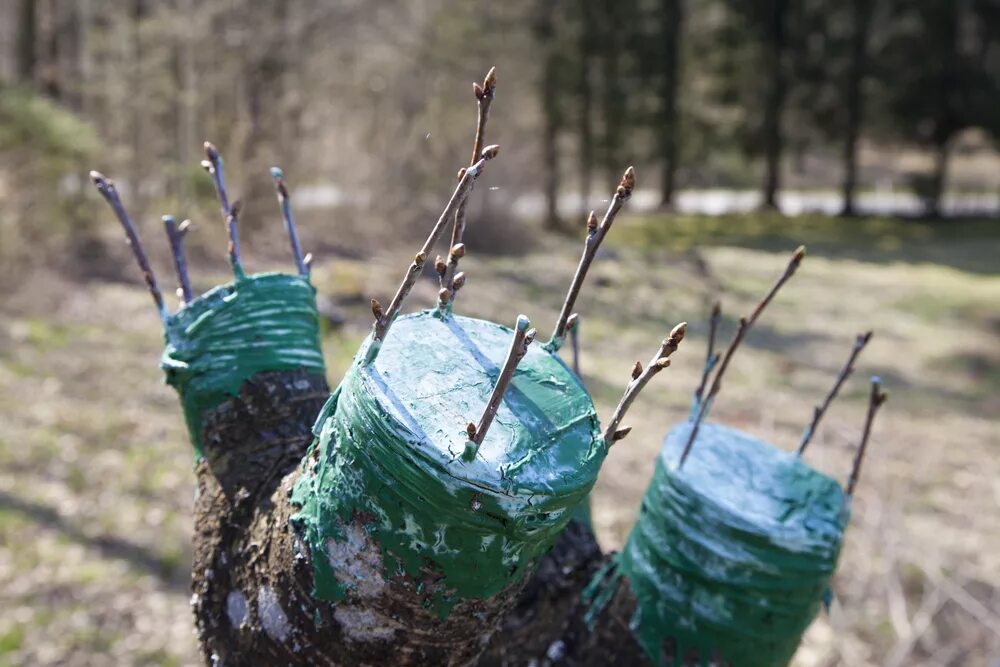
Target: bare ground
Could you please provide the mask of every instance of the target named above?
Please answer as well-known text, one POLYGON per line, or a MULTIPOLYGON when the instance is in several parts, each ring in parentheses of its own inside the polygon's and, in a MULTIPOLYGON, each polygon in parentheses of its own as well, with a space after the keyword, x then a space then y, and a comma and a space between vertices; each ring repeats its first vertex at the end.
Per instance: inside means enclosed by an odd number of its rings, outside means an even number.
MULTIPOLYGON (((867 375, 879 374, 891 396, 877 424, 856 500, 853 521, 834 584, 836 602, 810 629, 794 665, 995 665, 1000 656, 1000 318, 1000 224, 967 222, 957 226, 877 221, 772 220, 764 218, 622 220, 595 266, 578 308, 582 315, 583 373, 603 416, 610 415, 635 359, 647 359, 673 324, 687 319, 691 331, 670 369, 656 378, 625 420, 635 429, 610 455, 593 500, 596 526, 606 548, 620 547, 632 523, 663 433, 686 415, 704 356, 705 314, 717 284, 726 316, 723 338, 774 278, 799 240, 810 244, 810 257, 753 330, 734 365, 712 416, 791 449, 848 352, 856 332, 873 327, 876 335, 808 452, 808 460, 825 472, 845 479, 864 416, 867 375)), ((176 399, 157 368, 161 337, 151 302, 137 284, 93 283, 73 286, 51 274, 32 276, 0 296, 0 665, 179 665, 197 662, 187 590, 193 484, 191 452, 176 399)), ((544 333, 552 326, 581 245, 573 239, 544 239, 534 251, 519 257, 468 256, 462 264, 470 279, 458 300, 457 311, 510 323, 524 311, 544 333)), ((368 328, 367 297, 388 298, 411 253, 403 249, 365 261, 332 259, 316 271, 320 291, 337 300, 348 323, 324 336, 331 381, 336 382, 368 328)), ((437 289, 427 279, 412 293, 411 307, 431 305, 437 289)))

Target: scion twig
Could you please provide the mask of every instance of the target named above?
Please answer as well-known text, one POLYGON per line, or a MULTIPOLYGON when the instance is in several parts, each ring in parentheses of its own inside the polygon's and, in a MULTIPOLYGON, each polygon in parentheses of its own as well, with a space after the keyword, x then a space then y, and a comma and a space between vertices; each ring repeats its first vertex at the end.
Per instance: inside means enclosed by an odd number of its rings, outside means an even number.
POLYGON ((710 317, 707 345, 706 359, 700 382, 694 393, 693 414, 695 414, 700 407, 708 378, 719 359, 719 355, 715 351, 715 343, 719 324, 721 317, 721 303, 716 301, 713 305, 710 317))
MULTIPOLYGON (((385 311, 379 306, 374 325, 373 343, 366 362, 369 363, 377 356, 378 346, 385 338, 406 297, 417 280, 427 256, 442 234, 447 222, 469 194, 472 184, 481 173, 487 161, 495 157, 500 149, 495 144, 483 149, 481 159, 474 165, 466 169, 444 210, 405 274, 401 283, 388 307, 385 311)), ((373 299, 373 304, 379 303, 373 299)))
POLYGON ((644 369, 639 361, 635 362, 631 379, 604 432, 603 437, 605 447, 609 448, 615 442, 622 439, 630 432, 631 428, 619 428, 621 422, 634 400, 649 381, 659 372, 670 365, 670 356, 676 351, 686 332, 687 322, 682 322, 674 327, 666 338, 662 341, 661 346, 644 369))
POLYGON ((278 200, 285 226, 288 235, 296 266, 299 273, 302 277, 307 277, 309 273, 303 258, 296 227, 291 210, 290 196, 283 178, 283 171, 278 167, 271 167, 271 175, 275 185, 278 200))
POLYGON ((474 457, 483 441, 495 417, 506 391, 510 384, 518 364, 527 352, 528 347, 534 339, 536 334, 535 329, 530 329, 530 319, 521 313, 517 319, 511 344, 505 360, 477 426, 470 422, 467 427, 470 444, 467 448, 464 456, 466 460, 470 460, 474 457))
POLYGON ((738 327, 715 373, 707 396, 700 404, 692 425, 690 433, 680 458, 678 468, 682 467, 697 436, 701 424, 713 400, 721 388, 721 380, 734 354, 748 331, 755 322, 763 310, 770 302, 781 287, 794 275, 806 253, 805 246, 800 246, 795 251, 785 270, 762 300, 756 306, 749 316, 740 318, 738 327))
POLYGON ((625 171, 601 223, 599 225, 595 214, 592 210, 587 221, 587 233, 584 249, 551 338, 546 345, 546 349, 554 351, 559 349, 564 341, 567 330, 567 321, 572 311, 587 273, 601 243, 610 229, 615 217, 623 205, 630 197, 636 185, 635 170, 630 166, 625 171))
POLYGON ((853 463, 846 490, 847 496, 852 496, 858 481, 872 426, 877 411, 887 399, 887 394, 881 391, 880 379, 876 376, 871 378, 871 389, 867 414, 863 432, 853 463))
MULTIPOLYGON (((496 89, 496 72, 494 67, 489 70, 482 84, 474 83, 473 87, 474 95, 477 101, 478 112, 477 125, 470 165, 474 165, 479 159, 485 143, 485 130, 496 89)), ((449 301, 444 305, 445 309, 453 301, 458 290, 454 284, 458 263, 461 257, 449 256, 444 272, 440 274, 440 287, 449 289, 449 301)), ((466 223, 466 212, 467 202, 463 201, 455 213, 451 241, 451 247, 462 244, 466 223)), ((459 179, 463 175, 459 172, 459 179)))
POLYGON ((178 225, 172 215, 164 215, 162 218, 170 246, 178 279, 181 299, 184 304, 192 300, 192 290, 188 274, 183 243, 185 237, 191 226, 190 220, 185 220, 178 225))
POLYGON ((567 329, 570 333, 572 353, 572 367, 575 374, 582 379, 580 369, 579 322, 579 317, 577 313, 573 313, 569 318, 567 322, 567 329))
POLYGON ((212 177, 225 224, 229 241, 228 245, 230 262, 235 275, 238 279, 244 275, 240 254, 237 225, 239 209, 239 201, 230 205, 223 172, 223 161, 221 155, 215 146, 211 142, 205 141, 204 146, 207 159, 202 161, 201 165, 212 177))
POLYGON ((126 211, 116 187, 113 182, 97 171, 91 171, 89 175, 100 193, 108 203, 118 218, 125 232, 127 241, 142 272, 149 291, 153 298, 161 318, 165 321, 168 315, 164 300, 145 252, 137 233, 136 228, 126 211))
POLYGON ((857 335, 852 351, 846 363, 839 373, 833 386, 825 398, 821 405, 814 407, 812 420, 803 433, 797 453, 801 457, 816 431, 819 423, 843 384, 853 372, 856 359, 869 341, 873 334, 872 330, 857 335))

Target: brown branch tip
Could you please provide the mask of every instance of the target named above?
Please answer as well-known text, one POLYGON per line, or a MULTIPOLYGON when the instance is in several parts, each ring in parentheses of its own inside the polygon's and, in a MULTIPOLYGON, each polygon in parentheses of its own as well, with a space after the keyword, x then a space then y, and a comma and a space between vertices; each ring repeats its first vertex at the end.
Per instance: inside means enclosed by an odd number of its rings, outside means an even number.
POLYGON ((849 497, 853 496, 860 474, 863 460, 869 440, 873 423, 878 410, 886 401, 888 397, 887 393, 881 390, 881 379, 874 375, 871 379, 871 388, 867 413, 863 433, 853 462, 850 476, 847 485, 846 492, 849 497))
POLYGON ((624 417, 634 400, 649 381, 662 370, 670 366, 670 356, 677 350, 685 335, 687 326, 687 322, 682 322, 674 327, 668 335, 662 342, 659 349, 644 369, 640 361, 636 361, 632 368, 630 381, 603 434, 603 440, 607 448, 614 443, 624 438, 631 431, 631 427, 619 428, 624 417))

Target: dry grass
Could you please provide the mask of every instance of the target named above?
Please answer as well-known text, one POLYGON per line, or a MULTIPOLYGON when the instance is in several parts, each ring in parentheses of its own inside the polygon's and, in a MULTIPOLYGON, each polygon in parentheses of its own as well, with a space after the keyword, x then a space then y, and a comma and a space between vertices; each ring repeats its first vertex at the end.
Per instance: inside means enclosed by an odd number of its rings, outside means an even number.
MULTIPOLYGON (((633 360, 647 358, 674 322, 688 320, 692 327, 671 368, 657 378, 628 415, 634 431, 609 457, 594 498, 595 522, 606 547, 620 547, 632 522, 662 436, 670 425, 685 417, 704 353, 705 312, 713 279, 723 287, 724 338, 781 268, 799 239, 812 243, 810 257, 755 328, 732 368, 713 416, 791 449, 852 344, 854 333, 870 326, 877 333, 811 447, 807 458, 820 469, 844 479, 863 418, 866 374, 880 374, 891 396, 876 428, 834 588, 838 601, 811 627, 795 665, 993 665, 1000 652, 1000 439, 994 414, 1000 409, 1000 279, 997 275, 1000 235, 985 224, 949 228, 885 222, 779 221, 756 219, 622 220, 595 266, 581 300, 584 375, 603 415, 608 416, 626 383, 633 360)), ((73 290, 54 276, 40 276, 12 289, 0 306, 0 664, 191 664, 196 658, 187 590, 192 490, 191 456, 176 399, 158 372, 159 330, 148 298, 139 287, 97 282, 73 290)), ((470 255, 462 262, 470 281, 457 302, 458 311, 510 323, 522 311, 544 332, 552 325, 579 251, 579 240, 549 239, 537 251, 516 259, 470 255)), ((334 296, 349 318, 345 327, 325 337, 332 381, 345 367, 369 325, 368 296, 388 297, 411 252, 405 249, 365 261, 334 260, 318 270, 319 291, 334 296)), ((423 279, 410 299, 412 307, 433 304, 436 284, 423 279)))

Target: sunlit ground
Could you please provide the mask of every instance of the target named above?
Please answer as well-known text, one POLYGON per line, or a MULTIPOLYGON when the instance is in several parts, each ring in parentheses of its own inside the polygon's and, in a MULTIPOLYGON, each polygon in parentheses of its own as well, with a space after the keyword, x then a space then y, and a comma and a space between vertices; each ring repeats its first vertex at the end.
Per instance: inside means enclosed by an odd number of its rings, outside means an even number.
MULTIPOLYGON (((864 417, 868 375, 879 374, 891 397, 877 424, 854 507, 853 521, 834 583, 836 602, 810 629, 795 665, 993 665, 1000 651, 1000 434, 995 415, 1000 408, 1000 232, 997 222, 946 224, 743 217, 675 219, 652 217, 617 222, 577 305, 582 317, 582 370, 603 417, 609 416, 636 359, 647 360, 673 323, 689 320, 689 334, 670 368, 655 379, 626 418, 634 432, 612 450, 593 499, 596 528, 606 548, 620 547, 631 525, 663 434, 685 416, 703 362, 706 309, 718 289, 724 313, 723 340, 774 279, 799 241, 810 245, 810 256, 753 330, 733 365, 712 416, 790 450, 847 355, 856 333, 870 327, 877 333, 811 446, 806 460, 830 474, 845 480, 864 417)), ((161 383, 159 325, 148 297, 138 285, 95 283, 75 286, 40 276, 0 299, 0 665, 188 664, 197 662, 188 588, 193 480, 191 451, 173 390, 161 383)), ((469 277, 455 310, 510 323, 523 311, 543 333, 551 328, 580 251, 580 238, 550 239, 530 255, 486 258, 472 251, 462 264, 469 277)), ((345 326, 324 336, 331 381, 335 383, 370 324, 367 300, 372 294, 387 301, 412 252, 404 248, 364 262, 333 259, 316 268, 320 293, 333 297, 348 318, 345 326)), ((413 309, 433 304, 436 283, 424 279, 408 302, 413 309)))

